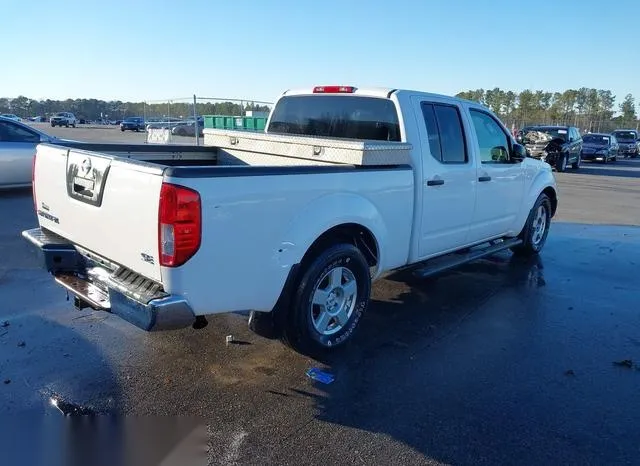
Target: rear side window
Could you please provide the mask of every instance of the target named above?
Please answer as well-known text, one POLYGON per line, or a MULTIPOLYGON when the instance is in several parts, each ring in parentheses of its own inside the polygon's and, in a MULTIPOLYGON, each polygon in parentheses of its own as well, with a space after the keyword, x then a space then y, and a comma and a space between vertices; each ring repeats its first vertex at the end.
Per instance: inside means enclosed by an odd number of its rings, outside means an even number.
POLYGON ((435 104, 423 102, 422 107, 423 114, 429 137, 429 144, 432 156, 441 163, 466 163, 468 159, 464 133, 460 116, 458 109, 454 106, 441 104, 435 104))
POLYGON ((316 95, 312 96, 284 96, 275 107, 268 129, 269 133, 289 134, 351 139, 394 141, 401 141, 399 121, 396 109, 391 100, 382 98, 340 95, 316 95))

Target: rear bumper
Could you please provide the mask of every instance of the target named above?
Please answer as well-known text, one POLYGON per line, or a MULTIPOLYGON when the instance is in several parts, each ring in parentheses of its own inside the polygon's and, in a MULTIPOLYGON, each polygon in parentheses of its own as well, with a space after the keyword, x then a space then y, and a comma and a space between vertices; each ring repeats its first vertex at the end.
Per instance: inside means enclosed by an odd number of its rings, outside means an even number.
POLYGON ((74 245, 62 237, 43 229, 37 228, 21 232, 24 238, 34 245, 39 254, 43 267, 54 276, 55 281, 73 295, 77 308, 89 307, 110 312, 146 331, 157 331, 183 328, 191 326, 195 321, 195 315, 189 304, 183 297, 165 293, 159 284, 144 278, 125 268, 114 266, 87 252, 82 252, 74 245))

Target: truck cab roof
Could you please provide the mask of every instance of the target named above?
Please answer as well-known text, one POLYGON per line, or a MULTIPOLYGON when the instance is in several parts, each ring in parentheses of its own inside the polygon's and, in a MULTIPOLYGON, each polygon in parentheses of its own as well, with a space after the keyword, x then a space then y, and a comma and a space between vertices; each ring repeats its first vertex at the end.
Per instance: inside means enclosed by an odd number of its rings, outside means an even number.
POLYGON ((384 98, 389 98, 393 95, 400 95, 405 94, 418 95, 426 97, 435 97, 441 99, 445 99, 457 102, 462 102, 478 106, 484 106, 478 102, 460 98, 453 96, 408 89, 402 89, 383 87, 374 87, 338 86, 320 86, 290 89, 284 92, 281 96, 304 95, 320 94, 335 95, 340 94, 384 98), (336 88, 345 88, 344 92, 336 92, 336 88), (318 92, 318 88, 329 89, 324 91, 318 92))

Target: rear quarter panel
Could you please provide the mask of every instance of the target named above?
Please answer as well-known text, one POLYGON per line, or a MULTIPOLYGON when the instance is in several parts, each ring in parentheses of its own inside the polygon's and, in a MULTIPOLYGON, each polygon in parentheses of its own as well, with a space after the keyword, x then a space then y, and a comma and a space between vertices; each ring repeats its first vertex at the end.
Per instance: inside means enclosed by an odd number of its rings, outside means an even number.
POLYGON ((362 171, 345 173, 165 179, 170 182, 198 190, 202 198, 203 232, 200 250, 186 265, 175 269, 163 268, 163 283, 170 292, 185 296, 198 314, 248 310, 270 311, 274 307, 292 265, 299 262, 313 241, 330 228, 343 223, 358 223, 368 228, 375 236, 381 251, 380 271, 406 264, 409 249, 413 211, 413 174, 410 167, 402 170, 362 171))

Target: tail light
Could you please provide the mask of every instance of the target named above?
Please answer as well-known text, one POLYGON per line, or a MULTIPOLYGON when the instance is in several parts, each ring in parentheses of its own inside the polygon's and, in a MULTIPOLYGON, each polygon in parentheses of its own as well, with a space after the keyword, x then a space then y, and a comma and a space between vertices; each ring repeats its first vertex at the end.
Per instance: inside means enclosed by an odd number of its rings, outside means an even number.
POLYGON ((331 86, 317 86, 313 88, 313 93, 355 93, 355 87, 351 86, 337 86, 333 85, 331 86))
POLYGON ((199 193, 188 188, 164 182, 161 187, 158 222, 158 233, 160 266, 177 267, 187 262, 199 249, 201 242, 201 202, 199 193))
POLYGON ((35 181, 35 177, 36 159, 37 153, 33 155, 32 166, 32 194, 34 206, 34 210, 37 214, 37 203, 36 196, 35 181))

